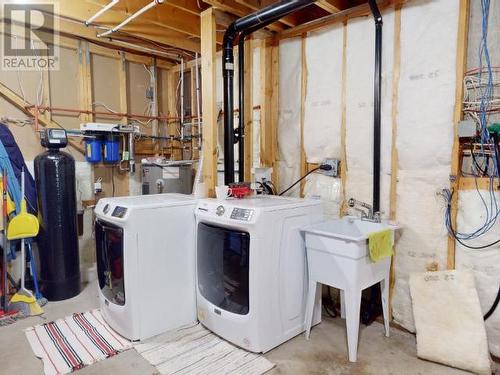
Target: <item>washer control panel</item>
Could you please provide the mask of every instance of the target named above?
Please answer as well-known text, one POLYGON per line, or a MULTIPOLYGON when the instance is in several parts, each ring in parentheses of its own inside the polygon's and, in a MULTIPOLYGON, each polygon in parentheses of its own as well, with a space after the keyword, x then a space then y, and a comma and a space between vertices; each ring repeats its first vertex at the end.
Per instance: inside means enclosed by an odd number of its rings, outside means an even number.
POLYGON ((113 211, 111 216, 119 218, 123 218, 127 212, 127 208, 119 206, 116 206, 113 211))
POLYGON ((250 209, 237 208, 233 208, 230 218, 236 220, 246 221, 250 221, 252 217, 254 211, 250 209))

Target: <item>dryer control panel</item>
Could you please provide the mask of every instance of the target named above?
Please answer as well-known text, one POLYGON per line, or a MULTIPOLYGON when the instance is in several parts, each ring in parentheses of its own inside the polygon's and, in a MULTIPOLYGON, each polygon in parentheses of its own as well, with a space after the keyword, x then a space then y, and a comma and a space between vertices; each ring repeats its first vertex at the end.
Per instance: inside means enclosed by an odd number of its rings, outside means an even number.
POLYGON ((250 221, 252 217, 254 211, 250 209, 238 208, 233 208, 230 218, 236 220, 246 221, 250 221))

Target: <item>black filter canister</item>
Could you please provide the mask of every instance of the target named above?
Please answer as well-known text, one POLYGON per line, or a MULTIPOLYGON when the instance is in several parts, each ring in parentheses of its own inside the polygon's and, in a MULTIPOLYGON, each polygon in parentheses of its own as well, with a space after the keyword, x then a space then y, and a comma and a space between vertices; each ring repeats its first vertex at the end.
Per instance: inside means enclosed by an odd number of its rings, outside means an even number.
POLYGON ((38 195, 40 230, 38 238, 40 261, 40 284, 43 295, 50 301, 57 301, 72 298, 80 293, 80 272, 76 206, 75 171, 75 162, 73 157, 67 153, 61 151, 57 148, 50 148, 35 158, 34 164, 38 195))

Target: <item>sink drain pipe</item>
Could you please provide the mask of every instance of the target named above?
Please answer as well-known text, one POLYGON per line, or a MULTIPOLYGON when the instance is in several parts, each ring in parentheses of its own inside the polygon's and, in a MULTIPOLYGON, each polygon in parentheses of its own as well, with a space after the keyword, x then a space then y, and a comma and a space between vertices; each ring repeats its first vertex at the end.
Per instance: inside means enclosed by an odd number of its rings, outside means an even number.
POLYGON ((375 64, 374 87, 374 127, 373 150, 373 212, 380 212, 380 181, 381 159, 381 87, 382 57, 382 34, 383 22, 381 14, 377 5, 376 0, 369 0, 369 5, 375 21, 375 64))
MULTIPOLYGON (((235 175, 234 164, 234 143, 235 138, 234 129, 234 94, 233 90, 234 70, 234 60, 233 45, 238 35, 244 40, 244 37, 293 12, 314 3, 314 0, 283 0, 239 19, 230 24, 225 33, 223 40, 223 57, 222 61, 223 79, 224 123, 224 179, 226 185, 234 182, 235 175)), ((244 161, 240 160, 240 178, 242 171, 244 174, 244 161)), ((243 111, 241 107, 242 100, 240 98, 240 117, 243 111)), ((241 142, 243 143, 243 137, 239 137, 241 142)), ((240 151, 245 149, 240 145, 240 151)), ((244 125, 241 121, 239 127, 244 125)), ((239 159, 244 159, 242 154, 239 159)), ((241 89, 241 82, 238 89, 241 89)), ((242 98, 242 92, 239 97, 242 98)))

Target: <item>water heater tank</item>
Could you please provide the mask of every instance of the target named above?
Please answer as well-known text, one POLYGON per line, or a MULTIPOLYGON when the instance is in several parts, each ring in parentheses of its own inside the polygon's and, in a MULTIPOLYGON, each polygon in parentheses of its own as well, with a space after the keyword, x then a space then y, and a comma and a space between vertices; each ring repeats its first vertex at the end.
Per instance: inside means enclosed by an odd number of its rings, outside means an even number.
POLYGON ((38 238, 40 261, 40 282, 43 295, 50 301, 64 300, 78 295, 80 291, 80 278, 79 253, 77 227, 75 178, 75 162, 73 157, 67 153, 59 151, 63 143, 53 145, 44 141, 43 146, 49 147, 47 151, 37 156, 34 162, 35 173, 38 195, 40 230, 38 238))

